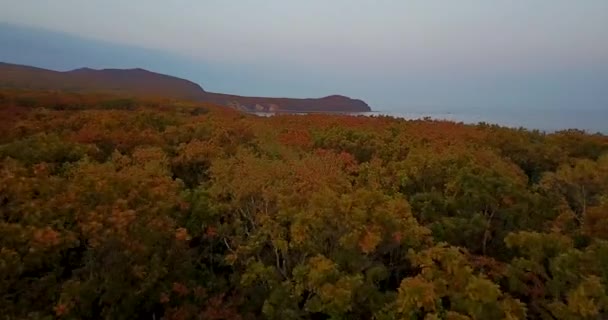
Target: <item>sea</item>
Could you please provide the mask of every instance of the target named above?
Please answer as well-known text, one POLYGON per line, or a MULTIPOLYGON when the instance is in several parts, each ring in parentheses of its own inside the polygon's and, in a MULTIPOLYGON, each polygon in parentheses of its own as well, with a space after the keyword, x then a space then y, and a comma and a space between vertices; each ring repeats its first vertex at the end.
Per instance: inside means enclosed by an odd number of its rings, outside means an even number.
MULTIPOLYGON (((504 109, 500 110, 478 109, 473 108, 469 109, 437 111, 416 111, 412 110, 396 111, 391 110, 381 111, 346 113, 340 113, 355 116, 388 116, 412 120, 428 118, 435 120, 444 120, 468 124, 486 123, 515 128, 523 128, 531 130, 537 130, 549 133, 569 129, 578 129, 593 134, 597 133, 608 135, 608 107, 604 109, 539 110, 522 110, 504 109)), ((276 113, 254 113, 260 116, 271 116, 276 113)))

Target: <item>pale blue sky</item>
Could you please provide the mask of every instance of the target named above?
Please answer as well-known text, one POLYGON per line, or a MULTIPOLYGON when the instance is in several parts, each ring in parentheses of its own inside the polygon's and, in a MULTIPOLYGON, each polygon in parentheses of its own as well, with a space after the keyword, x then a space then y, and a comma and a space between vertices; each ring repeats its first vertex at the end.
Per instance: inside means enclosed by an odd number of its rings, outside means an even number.
POLYGON ((165 51, 186 57, 191 61, 226 69, 226 78, 214 80, 201 75, 206 89, 251 95, 292 96, 321 96, 336 92, 362 98, 379 109, 396 109, 408 106, 431 107, 467 106, 556 108, 581 104, 590 108, 608 108, 608 29, 608 0, 460 0, 456 1, 420 0, 312 0, 300 1, 278 0, 191 0, 116 0, 94 1, 72 0, 0 0, 0 22, 37 27, 74 34, 82 37, 165 51))

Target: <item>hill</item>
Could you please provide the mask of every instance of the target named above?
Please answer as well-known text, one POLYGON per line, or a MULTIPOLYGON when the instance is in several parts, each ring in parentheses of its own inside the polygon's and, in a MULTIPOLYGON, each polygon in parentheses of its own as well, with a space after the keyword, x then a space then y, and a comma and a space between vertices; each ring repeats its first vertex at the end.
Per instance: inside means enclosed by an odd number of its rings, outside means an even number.
POLYGON ((38 68, 4 63, 0 63, 0 86, 12 88, 59 90, 79 92, 103 92, 141 96, 159 96, 192 100, 200 100, 204 91, 196 84, 185 80, 140 69, 112 69, 96 70, 85 68, 64 72, 59 72, 38 68))
POLYGON ((138 96, 153 96, 214 103, 232 107, 243 111, 336 112, 360 112, 371 111, 370 107, 363 101, 337 95, 314 99, 269 98, 265 97, 248 97, 207 92, 197 84, 187 80, 142 69, 105 69, 99 70, 84 68, 63 72, 7 63, 0 63, 0 87, 67 91, 76 92, 99 92, 138 96))

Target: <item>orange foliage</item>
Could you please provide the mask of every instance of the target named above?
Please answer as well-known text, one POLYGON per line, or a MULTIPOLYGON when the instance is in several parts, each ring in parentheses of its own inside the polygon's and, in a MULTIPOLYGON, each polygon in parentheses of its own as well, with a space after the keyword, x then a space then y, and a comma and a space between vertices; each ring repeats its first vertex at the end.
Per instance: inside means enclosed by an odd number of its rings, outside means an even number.
POLYGON ((6 318, 24 318, 271 319, 327 318, 344 319, 484 319, 605 318, 608 314, 606 278, 608 247, 608 137, 575 131, 551 134, 486 125, 466 125, 452 122, 322 114, 258 117, 211 104, 174 101, 160 98, 126 98, 112 95, 0 90, 0 306, 6 318))

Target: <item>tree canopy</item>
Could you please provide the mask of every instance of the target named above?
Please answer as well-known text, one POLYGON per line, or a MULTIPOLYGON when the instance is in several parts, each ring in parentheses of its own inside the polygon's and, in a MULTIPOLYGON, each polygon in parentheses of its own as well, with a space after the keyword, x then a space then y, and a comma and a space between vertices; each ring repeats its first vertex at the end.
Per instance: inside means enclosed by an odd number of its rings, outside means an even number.
POLYGON ((602 319, 608 317, 608 137, 572 130, 551 133, 440 121, 335 115, 279 115, 267 118, 248 115, 216 105, 88 94, 5 90, 0 93, 0 308, 7 319, 562 319, 602 319))

